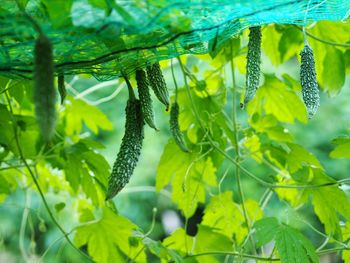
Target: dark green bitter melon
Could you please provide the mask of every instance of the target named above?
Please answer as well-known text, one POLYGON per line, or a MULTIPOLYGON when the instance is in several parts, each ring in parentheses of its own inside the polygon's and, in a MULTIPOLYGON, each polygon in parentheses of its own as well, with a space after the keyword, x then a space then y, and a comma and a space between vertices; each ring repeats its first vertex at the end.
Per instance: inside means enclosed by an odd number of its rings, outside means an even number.
POLYGON ((122 141, 119 151, 110 176, 109 178, 107 194, 106 195, 106 200, 113 198, 128 183, 130 179, 137 164, 141 151, 144 135, 143 129, 144 125, 143 115, 141 109, 140 101, 133 96, 130 96, 125 110, 126 114, 125 132, 122 141))
POLYGON ((61 101, 60 99, 61 104, 63 104, 66 96, 67 95, 65 85, 64 75, 60 73, 58 76, 58 90, 60 95, 61 101))
POLYGON ((159 64, 158 62, 154 63, 154 64, 147 66, 147 76, 151 86, 158 100, 166 106, 166 110, 168 110, 169 106, 170 103, 168 90, 159 64))
POLYGON ((251 100, 252 100, 259 86, 260 76, 261 51, 261 27, 251 27, 250 29, 248 47, 247 58, 246 71, 247 69, 246 76, 246 89, 245 93, 244 104, 247 104, 251 100))
POLYGON ((179 106, 177 102, 176 101, 171 105, 170 114, 170 127, 172 135, 176 143, 182 151, 187 152, 189 152, 189 150, 187 146, 182 133, 180 129, 178 120, 179 116, 179 106))
POLYGON ((154 117, 152 101, 149 90, 149 85, 145 71, 141 69, 137 69, 139 70, 136 70, 136 79, 139 96, 141 107, 141 108, 145 122, 152 128, 156 130, 158 130, 155 125, 154 121, 154 117))
POLYGON ((34 95, 35 111, 42 138, 48 143, 52 138, 55 130, 56 116, 55 101, 56 103, 56 94, 54 84, 54 73, 53 52, 52 45, 49 39, 45 35, 41 34, 36 41, 34 51, 34 95))
POLYGON ((316 78, 316 74, 314 57, 312 48, 307 44, 306 44, 300 54, 301 58, 300 81, 301 79, 302 92, 303 100, 306 106, 309 119, 313 117, 316 113, 320 104, 320 99, 318 86, 316 78))

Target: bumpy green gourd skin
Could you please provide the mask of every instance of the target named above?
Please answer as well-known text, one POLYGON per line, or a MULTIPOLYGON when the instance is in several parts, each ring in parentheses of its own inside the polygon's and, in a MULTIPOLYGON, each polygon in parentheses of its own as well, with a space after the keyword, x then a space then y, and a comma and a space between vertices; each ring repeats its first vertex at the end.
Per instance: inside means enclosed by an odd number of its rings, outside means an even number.
POLYGON ((148 66, 147 67, 147 76, 151 86, 156 96, 159 100, 162 103, 166 106, 166 110, 168 110, 169 106, 170 103, 168 90, 159 64, 158 62, 152 65, 148 66))
POLYGON ((54 84, 54 75, 53 52, 51 43, 49 39, 44 35, 40 35, 35 44, 34 55, 35 59, 34 64, 34 95, 35 111, 41 134, 44 141, 49 142, 52 138, 55 130, 56 116, 55 104, 56 100, 56 94, 54 84))
POLYGON ((58 89, 60 96, 61 100, 61 104, 63 104, 67 93, 66 92, 64 76, 63 74, 59 74, 58 77, 58 89))
POLYGON ((246 90, 245 94, 244 103, 245 104, 252 100, 259 86, 260 76, 261 51, 261 27, 251 27, 250 30, 248 46, 247 61, 246 70, 247 68, 246 79, 246 90))
POLYGON ((136 79, 139 96, 141 107, 141 108, 145 122, 152 128, 156 130, 158 130, 155 125, 154 122, 154 117, 153 110, 152 101, 149 90, 149 85, 146 74, 143 69, 138 69, 140 70, 136 70, 136 79))
POLYGON ((307 108, 308 116, 309 119, 313 117, 316 113, 320 104, 320 99, 318 86, 316 78, 316 74, 314 57, 313 52, 310 46, 306 44, 300 54, 301 56, 301 64, 300 77, 302 88, 302 94, 304 102, 307 108))
POLYGON ((189 149, 188 149, 182 133, 181 132, 178 121, 179 113, 179 106, 177 102, 174 102, 171 107, 170 112, 170 127, 172 135, 175 141, 182 151, 187 152, 189 152, 189 149))
POLYGON ((144 121, 142 115, 140 101, 135 99, 129 99, 125 111, 126 111, 126 115, 125 132, 120 149, 118 153, 117 158, 113 166, 112 172, 109 178, 107 194, 106 195, 106 200, 113 198, 129 181, 129 180, 132 175, 138 161, 141 151, 144 134, 143 129, 144 125, 144 121))

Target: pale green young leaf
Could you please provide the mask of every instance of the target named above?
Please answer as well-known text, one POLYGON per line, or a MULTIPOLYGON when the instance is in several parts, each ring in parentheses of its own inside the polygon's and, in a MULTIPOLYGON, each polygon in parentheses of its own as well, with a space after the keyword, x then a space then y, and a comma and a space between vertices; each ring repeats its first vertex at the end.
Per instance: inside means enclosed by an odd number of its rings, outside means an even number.
POLYGON ((81 133, 83 121, 86 125, 93 133, 98 134, 98 129, 111 130, 112 128, 112 123, 108 119, 106 115, 96 107, 92 106, 88 104, 82 100, 77 100, 71 97, 67 96, 66 100, 70 102, 66 104, 65 114, 66 122, 65 131, 68 136, 81 133))
MULTIPOLYGON (((315 61, 316 67, 317 79, 321 86, 324 90, 329 91, 334 94, 339 92, 339 86, 341 82, 342 77, 342 73, 334 72, 339 69, 342 71, 343 66, 340 67, 329 60, 325 58, 327 54, 329 48, 333 49, 334 48, 310 37, 308 39, 314 52, 315 61), (333 75, 327 73, 328 69, 336 75, 337 81, 336 80, 337 85, 336 86, 332 83, 333 75), (329 90, 328 85, 325 85, 326 81, 335 89, 329 90)), ((336 22, 324 21, 319 21, 315 26, 308 30, 311 34, 321 39, 324 39, 340 43, 345 43, 349 41, 349 36, 348 31, 349 23, 336 22), (331 34, 328 32, 332 32, 331 34)), ((338 61, 342 60, 339 56, 338 51, 335 58, 330 58, 331 60, 338 61)), ((330 54, 333 54, 332 50, 330 54)))
POLYGON ((263 154, 260 149, 261 147, 261 145, 259 137, 255 134, 253 134, 253 135, 249 137, 245 137, 243 145, 249 151, 252 158, 259 163, 263 162, 262 161, 262 156, 263 154))
POLYGON ((300 145, 291 143, 289 143, 288 146, 290 150, 287 157, 287 165, 291 173, 294 173, 300 169, 305 166, 310 166, 315 168, 319 168, 323 169, 320 163, 316 157, 300 145))
POLYGON ((198 231, 196 235, 196 241, 195 245, 194 252, 197 253, 212 251, 228 251, 232 250, 232 247, 233 243, 231 239, 217 231, 216 229, 211 227, 202 225, 198 225, 198 231))
POLYGON ((180 210, 182 211, 186 218, 188 218, 193 215, 199 203, 204 203, 206 195, 206 187, 215 186, 217 185, 216 176, 216 169, 213 164, 210 158, 205 159, 194 160, 187 166, 182 165, 183 168, 179 169, 173 179, 171 184, 173 189, 172 196, 173 201, 177 204, 180 210))
MULTIPOLYGON (((89 224, 78 228, 75 238, 75 244, 79 247, 86 245, 90 256, 97 262, 126 262, 127 257, 132 258, 139 252, 143 245, 139 242, 137 246, 130 246, 129 242, 125 241, 132 235, 132 231, 137 227, 127 219, 115 214, 107 208, 103 208, 103 217, 95 223, 89 224)), ((137 258, 136 262, 145 262, 145 254, 143 250, 137 258)))
MULTIPOLYGON (((348 245, 350 242, 350 224, 348 221, 345 226, 342 229, 342 234, 343 240, 347 240, 348 245)), ((350 250, 343 250, 342 253, 342 258, 344 262, 345 263, 350 263, 350 250)))
POLYGON ((253 100, 248 103, 247 109, 248 113, 252 115, 256 112, 261 113, 262 108, 266 114, 271 114, 276 117, 277 120, 288 123, 294 123, 296 119, 301 122, 306 123, 307 119, 306 109, 301 99, 297 96, 295 92, 287 88, 285 84, 274 76, 270 75, 265 75, 265 81, 264 85, 259 88, 253 100))
POLYGON ((194 213, 199 203, 204 203, 206 194, 205 189, 205 185, 200 181, 201 177, 196 171, 194 167, 197 164, 192 164, 194 165, 186 166, 186 169, 181 169, 181 172, 177 172, 173 179, 171 184, 172 186, 172 198, 173 202, 177 204, 179 209, 183 212, 184 216, 187 218, 191 217, 194 213))
POLYGON ((191 154, 182 152, 173 139, 170 139, 164 149, 157 169, 156 184, 156 188, 158 192, 163 188, 169 183, 170 183, 174 175, 178 173, 185 173, 185 171, 189 165, 192 159, 191 154))
MULTIPOLYGON (((278 189, 278 188, 274 190, 278 196, 279 199, 287 201, 292 207, 296 207, 300 206, 300 205, 308 202, 309 196, 304 194, 304 191, 303 191, 299 189, 289 189, 286 191, 287 190, 282 188, 278 189)), ((278 185, 292 185, 296 183, 297 182, 293 179, 288 179, 278 183, 278 185)))
POLYGON ((281 56, 279 52, 279 44, 281 37, 281 33, 277 32, 274 25, 269 25, 264 28, 262 36, 262 44, 263 52, 268 56, 272 63, 272 64, 277 65, 281 63, 281 56))
POLYGON ((335 158, 345 158, 350 159, 350 138, 346 137, 342 137, 344 138, 338 138, 332 141, 332 143, 336 145, 336 148, 330 153, 330 157, 335 158))
POLYGON ((344 56, 343 52, 338 49, 334 47, 327 47, 327 52, 323 62, 323 78, 325 89, 331 94, 335 94, 339 93, 345 82, 345 67, 344 56))
POLYGON ((263 211, 258 202, 252 199, 248 199, 244 202, 248 217, 250 220, 256 222, 254 221, 260 220, 263 216, 263 211))
POLYGON ((11 168, 13 169, 9 169, 1 171, 0 176, 0 204, 5 200, 7 196, 16 190, 18 186, 18 181, 20 181, 22 176, 22 173, 15 168, 11 168))
POLYGON ((252 128, 254 128, 257 132, 262 133, 266 133, 267 135, 271 140, 285 142, 292 142, 293 140, 292 136, 291 135, 287 129, 278 124, 278 121, 272 114, 260 116, 257 112, 256 114, 253 114, 249 120, 249 122, 252 128))
POLYGON ((224 192, 211 198, 210 203, 206 207, 204 211, 204 216, 201 224, 217 229, 217 232, 222 234, 230 238, 234 235, 238 243, 242 242, 244 238, 247 234, 247 229, 244 225, 244 216, 240 210, 239 205, 233 202, 233 192, 224 192))
POLYGON ((173 237, 171 236, 164 240, 164 245, 159 241, 157 242, 149 238, 145 238, 143 241, 144 245, 150 250, 150 252, 157 256, 158 258, 166 260, 167 262, 172 260, 176 263, 181 263, 185 262, 183 256, 181 256, 179 251, 172 249, 173 246, 177 247, 181 247, 177 244, 178 240, 181 244, 181 238, 179 239, 177 238, 168 242, 167 239, 173 237))
POLYGON ((187 245, 187 250, 190 250, 193 246, 194 238, 186 234, 185 230, 182 228, 178 228, 178 229, 174 231, 171 235, 164 239, 162 243, 165 247, 170 248, 183 253, 186 254, 186 247, 187 245))

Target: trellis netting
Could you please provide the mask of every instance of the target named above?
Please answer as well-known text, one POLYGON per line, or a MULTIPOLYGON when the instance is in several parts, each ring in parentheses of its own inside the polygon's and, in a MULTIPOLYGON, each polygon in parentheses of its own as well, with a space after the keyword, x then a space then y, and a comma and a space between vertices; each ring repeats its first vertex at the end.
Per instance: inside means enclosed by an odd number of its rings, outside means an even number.
POLYGON ((150 63, 190 53, 203 54, 220 47, 224 42, 238 34, 244 29, 253 25, 282 24, 293 24, 302 26, 316 21, 325 20, 341 21, 349 18, 350 0, 219 0, 204 1, 196 0, 134 0, 130 1, 96 0, 2 0, 0 8, 0 75, 12 78, 32 78, 33 64, 33 46, 38 35, 31 22, 21 9, 37 22, 43 31, 52 41, 54 48, 54 58, 56 74, 62 73, 66 75, 84 73, 92 74, 97 78, 103 80, 118 76, 123 72, 127 74, 150 63))

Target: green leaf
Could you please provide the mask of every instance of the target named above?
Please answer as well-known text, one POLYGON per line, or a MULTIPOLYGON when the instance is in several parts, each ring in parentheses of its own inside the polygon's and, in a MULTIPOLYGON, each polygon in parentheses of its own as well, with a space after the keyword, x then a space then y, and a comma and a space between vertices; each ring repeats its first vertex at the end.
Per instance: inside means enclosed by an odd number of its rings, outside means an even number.
POLYGON ((206 192, 205 190, 206 186, 216 186, 216 168, 214 167, 210 158, 206 160, 201 160, 194 162, 192 162, 189 166, 185 166, 182 173, 177 173, 172 181, 173 192, 172 197, 173 200, 183 212, 184 216, 188 218, 192 216, 196 210, 198 203, 205 203, 206 192))
POLYGON ((265 81, 264 85, 259 88, 253 100, 248 103, 247 110, 250 115, 253 115, 256 111, 261 115, 263 109, 266 114, 271 114, 276 117, 277 120, 288 123, 293 123, 296 119, 306 124, 307 120, 306 108, 303 103, 299 97, 293 91, 288 89, 285 84, 274 76, 270 75, 265 75, 265 81))
MULTIPOLYGON (((193 100, 202 123, 206 124, 210 127, 212 123, 213 116, 221 113, 225 105, 227 97, 227 90, 223 84, 223 80, 221 76, 217 75, 212 75, 207 81, 206 90, 199 92, 194 89, 190 91, 193 100)), ((180 126, 183 130, 187 130, 192 124, 199 125, 196 119, 191 106, 191 102, 188 97, 187 93, 186 88, 182 88, 178 90, 178 100, 181 110, 179 117, 180 126)))
POLYGON ((332 141, 332 143, 336 145, 336 148, 330 153, 330 157, 335 158, 345 158, 350 159, 350 138, 346 137, 341 137, 332 141))
POLYGON ((272 115, 271 114, 263 116, 259 116, 259 113, 254 113, 249 120, 249 122, 252 128, 254 128, 257 132, 262 133, 266 133, 268 137, 272 140, 284 142, 292 142, 293 140, 292 136, 291 135, 287 129, 278 124, 278 120, 272 115))
POLYGON ((300 169, 306 166, 308 167, 310 166, 316 168, 322 168, 321 164, 320 163, 314 155, 301 146, 296 144, 289 143, 288 146, 290 148, 290 152, 288 153, 287 160, 287 164, 290 172, 293 173, 297 172, 300 169))
POLYGON ((279 226, 278 220, 276 218, 272 217, 269 217, 261 219, 254 224, 254 228, 256 229, 256 234, 257 244, 256 242, 257 247, 262 247, 260 246, 264 245, 273 240, 278 230, 279 226))
POLYGON ((159 164, 158 166, 156 182, 156 189, 158 191, 165 187, 170 182, 173 188, 172 197, 173 200, 183 212, 188 219, 195 211, 199 202, 205 202, 205 187, 217 186, 216 175, 216 169, 213 164, 211 158, 196 160, 196 154, 194 150, 192 153, 185 153, 179 149, 173 140, 169 140, 168 144, 166 145, 159 164))
POLYGON ((280 256, 282 263, 288 263, 311 262, 315 263, 319 262, 315 249, 312 244, 305 236, 295 229, 287 225, 279 224, 277 219, 272 217, 268 217, 260 220, 256 222, 254 226, 256 230, 257 246, 260 247, 266 244, 274 239, 276 243, 276 247, 280 256))
MULTIPOLYGON (((350 222, 347 222, 345 226, 342 228, 342 232, 343 240, 347 240, 349 242, 347 242, 349 245, 350 235, 350 222)), ((342 253, 342 258, 344 262, 345 263, 350 263, 350 250, 343 250, 342 253)))
POLYGON ((100 188, 105 191, 107 184, 109 173, 109 166, 107 162, 102 155, 95 152, 93 148, 87 146, 91 144, 86 144, 86 141, 79 141, 79 142, 68 147, 64 149, 65 164, 64 169, 67 181, 68 181, 75 192, 77 192, 80 186, 81 186, 86 195, 92 200, 94 204, 98 204, 98 198, 97 189, 100 188))
POLYGON ((252 158, 259 163, 263 162, 262 161, 262 153, 260 149, 261 147, 261 145, 259 137, 255 134, 251 135, 253 136, 245 137, 243 145, 249 151, 252 158))
POLYGON ((65 131, 68 136, 81 133, 83 121, 86 125, 93 133, 98 134, 98 129, 112 130, 112 123, 108 119, 104 113, 103 113, 96 107, 88 104, 82 100, 76 100, 71 97, 67 96, 67 100, 71 103, 67 103, 65 112, 66 116, 66 122, 65 131))
MULTIPOLYGON (((326 233, 340 235, 340 219, 338 216, 338 214, 342 215, 345 219, 350 220, 350 201, 343 190, 342 190, 336 185, 332 186, 329 186, 310 189, 306 190, 306 194, 312 195, 312 202, 316 214, 325 227, 326 233)), ((314 169, 314 179, 311 184, 315 185, 328 183, 332 183, 335 181, 325 175, 322 171, 318 169, 314 169)))
POLYGON ((42 2, 45 6, 52 24, 53 24, 54 27, 58 28, 63 27, 67 27, 71 25, 71 15, 70 15, 73 2, 73 0, 55 1, 45 0, 41 0, 42 2))
POLYGON ((60 203, 55 204, 55 206, 54 206, 57 213, 64 209, 66 205, 64 202, 60 202, 60 203))
POLYGON ((281 263, 288 263, 311 262, 315 263, 319 262, 318 257, 312 244, 309 240, 304 237, 301 233, 294 229, 286 225, 281 225, 278 230, 275 237, 276 241, 276 246, 281 258, 281 263))
POLYGON ((278 45, 278 49, 280 53, 281 59, 280 57, 281 62, 284 62, 288 60, 299 53, 303 39, 302 32, 293 26, 290 26, 283 32, 282 36, 278 45))
POLYGON ((334 94, 339 93, 345 82, 345 69, 344 54, 338 49, 334 47, 327 47, 327 52, 323 62, 323 77, 325 88, 330 94, 334 94))
POLYGON ((280 64, 281 56, 278 51, 279 51, 279 44, 281 37, 281 33, 277 32, 274 25, 269 25, 264 28, 262 36, 262 45, 263 51, 270 59, 273 65, 277 65, 280 64))
MULTIPOLYGON (((183 258, 176 250, 170 249, 168 248, 171 248, 175 246, 185 248, 185 246, 179 245, 177 244, 178 240, 181 244, 181 236, 180 239, 176 238, 174 240, 172 237, 181 231, 176 230, 172 235, 164 240, 164 245, 159 241, 157 242, 152 240, 148 238, 145 238, 143 242, 149 249, 153 254, 160 258, 164 259, 168 262, 169 261, 174 260, 175 263, 182 263, 186 261, 183 258)), ((189 242, 192 242, 192 239, 190 239, 189 242)), ((184 237, 183 235, 182 238, 184 237)))
POLYGON ((198 231, 196 237, 196 241, 194 251, 197 253, 212 251, 228 251, 232 250, 232 247, 233 243, 231 239, 224 235, 223 235, 215 230, 217 229, 202 225, 198 225, 198 231))
POLYGON ((68 155, 66 161, 64 171, 65 169, 65 174, 67 182, 68 181, 75 192, 77 191, 81 181, 81 162, 79 157, 74 155, 68 155))
POLYGON ((344 54, 344 61, 346 69, 346 70, 347 75, 350 71, 350 49, 347 49, 344 54))
POLYGON ((92 223, 78 228, 74 241, 78 247, 85 245, 87 245, 87 249, 90 256, 97 262, 105 263, 112 262, 126 262, 125 257, 134 258, 140 251, 137 262, 145 262, 145 255, 144 251, 140 252, 143 247, 142 243, 138 242, 139 246, 130 246, 128 240, 136 226, 126 219, 120 216, 115 214, 107 208, 103 208, 103 217, 95 223, 92 223))
MULTIPOLYGON (((245 224, 245 219, 243 214, 241 210, 241 205, 233 202, 233 192, 225 192, 218 195, 212 197, 210 203, 206 207, 204 211, 204 216, 201 224, 210 227, 215 228, 217 232, 226 236, 230 238, 234 237, 237 243, 241 243, 247 235, 248 230, 245 224)), ((248 213, 251 219, 259 220, 263 213, 254 200, 247 200, 245 204, 248 213)))
POLYGON ((163 188, 169 183, 170 183, 174 175, 178 173, 184 173, 186 168, 190 163, 192 158, 191 154, 185 153, 177 146, 173 139, 170 139, 164 149, 157 169, 156 186, 157 191, 159 191, 163 188))
MULTIPOLYGON (((337 88, 341 85, 342 73, 335 72, 337 69, 342 71, 343 65, 339 65, 333 63, 336 62, 345 63, 341 61, 345 58, 339 58, 339 52, 335 51, 334 52, 334 48, 310 37, 308 39, 313 49, 316 65, 317 79, 323 89, 324 88, 327 92, 329 86, 324 83, 328 82, 331 86, 329 87, 337 88), (332 52, 328 54, 336 53, 336 57, 329 60, 325 59, 329 47, 332 52), (331 83, 334 76, 326 72, 329 70, 335 73, 336 81, 335 83, 331 83), (325 76, 327 79, 326 81, 325 76)), ((314 27, 307 31, 313 35, 319 38, 340 43, 345 43, 350 40, 349 36, 348 31, 349 24, 341 22, 319 21, 314 27), (332 32, 331 34, 328 32, 332 32)), ((328 91, 332 94, 340 92, 336 89, 332 89, 328 91)))
POLYGON ((174 231, 171 235, 164 239, 163 244, 165 247, 170 248, 183 253, 186 254, 186 247, 187 245, 187 250, 191 249, 193 247, 193 243, 194 243, 193 237, 187 235, 184 229, 182 228, 178 228, 178 229, 174 231))

